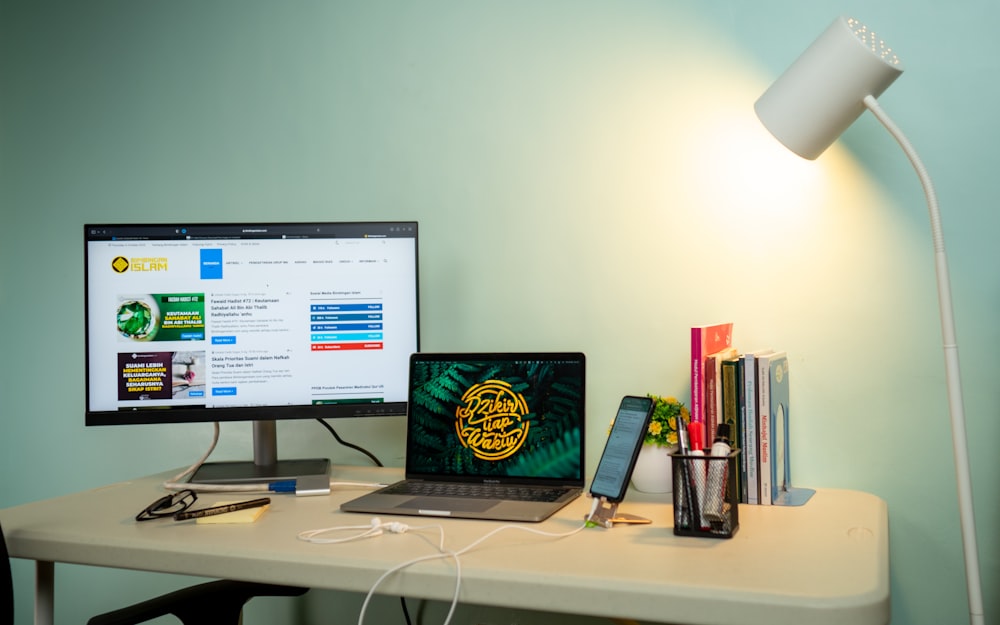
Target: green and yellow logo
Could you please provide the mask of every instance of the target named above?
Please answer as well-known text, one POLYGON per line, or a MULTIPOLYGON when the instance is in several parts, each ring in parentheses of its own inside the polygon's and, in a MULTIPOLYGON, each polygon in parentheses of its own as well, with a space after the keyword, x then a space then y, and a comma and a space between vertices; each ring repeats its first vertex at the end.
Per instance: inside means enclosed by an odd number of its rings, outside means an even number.
POLYGON ((523 395, 514 391, 509 383, 498 380, 490 380, 471 386, 462 397, 463 404, 456 409, 456 428, 460 441, 478 458, 489 461, 497 461, 513 456, 525 442, 530 423, 522 418, 530 412, 523 395))
POLYGON ((168 270, 168 259, 164 257, 139 257, 130 259, 120 256, 114 258, 111 264, 112 269, 117 273, 123 273, 129 270, 136 272, 156 272, 168 270))

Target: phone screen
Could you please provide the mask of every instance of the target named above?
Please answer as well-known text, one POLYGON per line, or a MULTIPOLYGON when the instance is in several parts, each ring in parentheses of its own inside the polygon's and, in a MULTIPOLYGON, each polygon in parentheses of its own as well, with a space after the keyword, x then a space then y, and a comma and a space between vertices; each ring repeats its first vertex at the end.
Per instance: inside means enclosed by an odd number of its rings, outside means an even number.
POLYGON ((640 448, 646 432, 654 404, 652 398, 644 397, 627 396, 622 399, 590 489, 591 494, 597 497, 604 497, 611 502, 620 502, 623 498, 640 448))

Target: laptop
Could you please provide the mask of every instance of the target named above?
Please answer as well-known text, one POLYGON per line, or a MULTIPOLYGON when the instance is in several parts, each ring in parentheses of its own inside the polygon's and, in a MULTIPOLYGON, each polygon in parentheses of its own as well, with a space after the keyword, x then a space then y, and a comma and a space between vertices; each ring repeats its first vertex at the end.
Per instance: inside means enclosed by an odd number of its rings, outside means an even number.
POLYGON ((417 353, 410 356, 405 479, 342 504, 340 509, 348 512, 540 522, 575 499, 584 491, 585 355, 577 352, 541 353, 417 353))

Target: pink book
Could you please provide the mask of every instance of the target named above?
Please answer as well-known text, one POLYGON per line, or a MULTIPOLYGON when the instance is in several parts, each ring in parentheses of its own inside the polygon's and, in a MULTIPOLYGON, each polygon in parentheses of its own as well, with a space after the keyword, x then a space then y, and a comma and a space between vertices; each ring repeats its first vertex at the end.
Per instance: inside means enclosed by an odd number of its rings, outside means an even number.
MULTIPOLYGON (((705 370, 706 358, 710 355, 732 346, 732 336, 733 322, 722 323, 691 327, 691 403, 690 407, 691 421, 701 423, 703 428, 705 421, 705 370)), ((703 438, 706 442, 709 438, 703 438)), ((705 432, 706 437, 709 433, 705 432)))

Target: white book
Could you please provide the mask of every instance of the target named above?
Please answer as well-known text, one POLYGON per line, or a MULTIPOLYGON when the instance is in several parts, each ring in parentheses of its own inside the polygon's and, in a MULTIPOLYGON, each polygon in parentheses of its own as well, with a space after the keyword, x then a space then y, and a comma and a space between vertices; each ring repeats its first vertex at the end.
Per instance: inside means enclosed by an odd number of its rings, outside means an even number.
POLYGON ((757 384, 757 356, 773 350, 763 349, 742 354, 743 366, 743 378, 744 392, 743 411, 741 415, 744 438, 742 445, 742 456, 746 471, 746 503, 753 505, 759 504, 759 468, 758 449, 759 443, 757 421, 758 407, 757 384))
POLYGON ((758 451, 759 505, 771 505, 772 501, 771 465, 772 461, 770 403, 770 386, 769 382, 770 368, 770 358, 775 352, 769 351, 756 356, 757 371, 757 407, 758 451))

